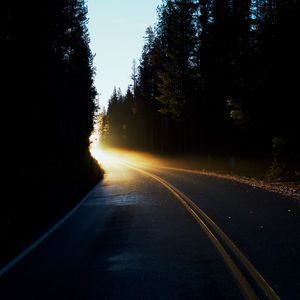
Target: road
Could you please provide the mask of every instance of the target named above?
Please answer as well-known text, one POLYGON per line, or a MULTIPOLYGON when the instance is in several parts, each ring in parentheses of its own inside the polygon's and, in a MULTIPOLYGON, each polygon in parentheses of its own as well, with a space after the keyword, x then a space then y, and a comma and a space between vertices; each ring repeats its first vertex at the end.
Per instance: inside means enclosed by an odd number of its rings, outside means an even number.
POLYGON ((6 268, 0 269, 0 299, 191 299, 300 299, 299 273, 299 255, 300 251, 299 230, 300 204, 295 200, 229 180, 166 167, 160 164, 137 163, 133 160, 110 158, 106 155, 106 172, 105 179, 95 187, 85 199, 59 224, 43 236, 38 242, 6 268))

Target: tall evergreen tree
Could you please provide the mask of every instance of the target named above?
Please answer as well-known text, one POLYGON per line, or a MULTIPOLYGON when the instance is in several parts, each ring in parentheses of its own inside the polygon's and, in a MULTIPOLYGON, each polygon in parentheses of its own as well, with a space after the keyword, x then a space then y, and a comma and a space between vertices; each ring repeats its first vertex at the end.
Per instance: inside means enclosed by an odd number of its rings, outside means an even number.
MULTIPOLYGON (((6 63, 4 80, 6 125, 8 136, 5 140, 7 166, 4 168, 7 182, 6 187, 10 190, 15 189, 15 185, 19 186, 14 201, 2 203, 0 208, 1 220, 7 220, 1 223, 1 236, 8 234, 20 240, 39 230, 77 200, 100 178, 101 174, 99 167, 89 154, 89 138, 93 125, 96 91, 93 85, 94 70, 92 64, 93 57, 89 48, 89 40, 87 28, 87 9, 84 0, 69 0, 17 1, 6 1, 1 12, 5 21, 1 26, 4 31, 3 45, 6 50, 6 63), (22 231, 12 232, 17 227, 22 227, 22 231)), ((6 247, 10 247, 9 241, 6 247)))
POLYGON ((163 41, 164 49, 165 61, 158 73, 161 82, 158 87, 161 94, 157 99, 165 106, 160 110, 163 114, 169 112, 177 118, 182 114, 187 103, 189 102, 192 95, 193 88, 190 83, 194 81, 191 76, 192 62, 192 58, 195 48, 195 23, 194 16, 196 5, 190 0, 185 0, 177 1, 167 0, 161 8, 159 17, 160 21, 157 30, 159 38, 163 41))

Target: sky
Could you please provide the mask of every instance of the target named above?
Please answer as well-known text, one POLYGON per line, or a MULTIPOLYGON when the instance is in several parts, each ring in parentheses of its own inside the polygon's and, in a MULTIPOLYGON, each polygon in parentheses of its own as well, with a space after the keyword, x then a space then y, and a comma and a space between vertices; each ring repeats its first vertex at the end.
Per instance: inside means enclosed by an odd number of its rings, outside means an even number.
POLYGON ((92 53, 96 55, 94 59, 94 65, 96 69, 95 86, 99 94, 99 103, 101 108, 107 107, 108 100, 112 94, 114 87, 119 88, 125 93, 129 84, 131 84, 131 76, 133 61, 135 59, 137 64, 141 55, 144 42, 145 31, 148 26, 153 26, 157 20, 157 14, 156 10, 157 6, 161 4, 162 0, 87 0, 89 24, 88 25, 90 36, 90 46, 92 53))

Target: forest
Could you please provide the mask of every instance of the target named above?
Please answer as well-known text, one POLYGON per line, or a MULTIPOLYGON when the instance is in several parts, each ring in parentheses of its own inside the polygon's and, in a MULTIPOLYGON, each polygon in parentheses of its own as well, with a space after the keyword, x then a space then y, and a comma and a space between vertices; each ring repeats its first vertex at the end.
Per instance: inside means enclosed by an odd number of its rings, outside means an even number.
POLYGON ((103 177, 103 172, 89 153, 89 137, 93 128, 97 93, 93 83, 94 74, 93 55, 89 47, 89 36, 87 28, 87 8, 84 0, 36 0, 32 1, 4 1, 1 10, 1 38, 4 48, 2 86, 2 149, 4 150, 2 168, 4 180, 0 206, 0 230, 1 240, 0 263, 22 248, 46 228, 63 215, 89 191, 103 177))
POLYGON ((249 156, 259 159, 264 157, 269 160, 266 177, 270 179, 282 177, 289 179, 300 179, 299 114, 299 93, 298 86, 299 54, 300 4, 297 0, 164 0, 157 10, 158 20, 154 27, 148 27, 145 34, 145 42, 138 65, 134 60, 131 74, 132 82, 125 95, 116 87, 109 101, 108 109, 102 112, 100 120, 101 134, 101 141, 104 145, 168 155, 185 155, 192 154, 208 156, 214 155, 249 156))

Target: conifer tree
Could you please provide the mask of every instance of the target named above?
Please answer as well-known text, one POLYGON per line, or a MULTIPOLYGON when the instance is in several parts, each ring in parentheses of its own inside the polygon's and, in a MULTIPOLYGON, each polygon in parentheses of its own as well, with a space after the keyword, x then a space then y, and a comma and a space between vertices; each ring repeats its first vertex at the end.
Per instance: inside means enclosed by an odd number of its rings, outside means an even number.
POLYGON ((161 8, 159 17, 160 21, 157 28, 158 37, 162 40, 164 56, 164 63, 158 71, 158 75, 161 81, 159 85, 159 90, 161 94, 157 99, 163 104, 163 108, 159 110, 163 113, 171 113, 175 118, 179 118, 187 104, 191 95, 192 87, 190 84, 192 82, 191 71, 192 68, 191 59, 194 54, 195 46, 195 22, 194 18, 195 8, 193 1, 187 0, 175 1, 167 0, 161 8))

